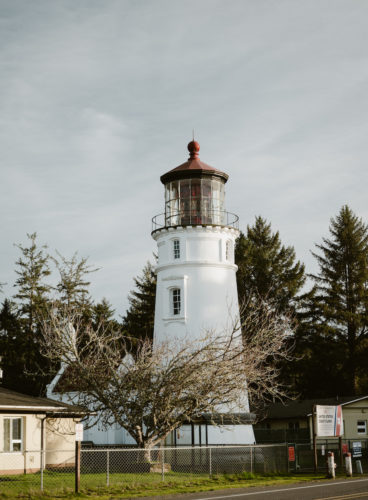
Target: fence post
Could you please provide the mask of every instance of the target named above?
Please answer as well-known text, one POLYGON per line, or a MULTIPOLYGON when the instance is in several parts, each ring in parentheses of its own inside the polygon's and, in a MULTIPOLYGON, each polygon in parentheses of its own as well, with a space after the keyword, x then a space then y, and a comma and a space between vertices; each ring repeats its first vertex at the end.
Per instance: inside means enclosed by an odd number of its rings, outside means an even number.
POLYGON ((44 452, 41 448, 40 457, 40 480, 41 482, 40 487, 41 491, 43 491, 44 485, 44 479, 43 475, 44 469, 44 452))
POLYGON ((253 448, 251 445, 250 450, 250 473, 253 474, 253 448))
POLYGON ((80 484, 80 461, 81 445, 81 441, 75 441, 75 492, 79 494, 80 484))
POLYGON ((212 476, 212 449, 210 446, 209 451, 209 475, 212 476))
POLYGON ((344 463, 344 459, 342 447, 342 438, 343 437, 339 436, 339 446, 340 462, 341 472, 343 469, 344 463))
POLYGON ((106 474, 106 485, 109 486, 109 471, 110 455, 110 451, 111 450, 107 449, 107 456, 106 465, 107 469, 106 474))
POLYGON ((165 479, 165 472, 164 468, 165 470, 164 457, 164 448, 161 449, 162 465, 162 481, 166 480, 165 479))

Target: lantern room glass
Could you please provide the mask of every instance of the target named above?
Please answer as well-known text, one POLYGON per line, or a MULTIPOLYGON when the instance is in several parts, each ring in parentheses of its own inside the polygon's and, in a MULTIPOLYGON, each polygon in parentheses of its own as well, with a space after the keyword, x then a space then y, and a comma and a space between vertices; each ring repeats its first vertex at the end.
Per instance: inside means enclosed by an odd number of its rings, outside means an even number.
POLYGON ((188 225, 201 225, 205 224, 226 225, 226 219, 224 203, 225 194, 224 181, 216 177, 205 177, 201 178, 184 179, 170 182, 165 185, 165 226, 188 225))

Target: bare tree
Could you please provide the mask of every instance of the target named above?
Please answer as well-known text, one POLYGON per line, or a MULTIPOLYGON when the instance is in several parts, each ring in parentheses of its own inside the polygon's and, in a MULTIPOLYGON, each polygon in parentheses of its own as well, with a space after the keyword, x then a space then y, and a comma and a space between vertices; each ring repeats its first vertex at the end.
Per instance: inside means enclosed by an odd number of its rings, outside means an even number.
POLYGON ((82 322, 75 313, 70 314, 68 309, 52 309, 49 316, 43 323, 44 345, 44 354, 53 361, 62 361, 64 368, 64 390, 71 394, 72 402, 91 411, 106 426, 116 423, 128 431, 140 447, 146 449, 148 459, 150 449, 159 443, 174 429, 206 415, 214 422, 219 420, 225 413, 227 419, 249 411, 246 390, 253 408, 263 400, 285 397, 285 390, 278 384, 277 361, 289 356, 290 349, 288 340, 291 330, 290 319, 285 315, 279 316, 264 302, 248 303, 243 325, 235 325, 231 330, 220 335, 210 331, 205 332, 199 341, 175 340, 153 346, 149 340, 142 340, 134 353, 130 353, 131 340, 116 332, 101 327, 96 329, 82 322))

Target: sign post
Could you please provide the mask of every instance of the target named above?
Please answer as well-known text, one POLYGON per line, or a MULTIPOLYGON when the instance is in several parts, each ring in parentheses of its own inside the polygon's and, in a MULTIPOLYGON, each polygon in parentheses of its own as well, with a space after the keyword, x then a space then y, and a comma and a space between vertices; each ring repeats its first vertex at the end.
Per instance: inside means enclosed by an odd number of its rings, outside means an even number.
POLYGON ((316 428, 316 405, 313 405, 312 410, 312 424, 313 442, 313 446, 314 466, 314 473, 317 473, 318 461, 317 452, 316 439, 317 435, 316 428))
POLYGON ((75 426, 75 493, 79 493, 80 487, 80 468, 81 448, 81 442, 83 439, 83 424, 79 423, 78 422, 75 426))

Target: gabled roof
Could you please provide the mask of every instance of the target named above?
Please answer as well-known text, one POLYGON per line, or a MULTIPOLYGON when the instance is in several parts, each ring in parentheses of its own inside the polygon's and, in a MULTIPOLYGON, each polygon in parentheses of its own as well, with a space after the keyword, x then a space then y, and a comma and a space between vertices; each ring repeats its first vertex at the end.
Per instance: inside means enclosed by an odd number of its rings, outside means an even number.
POLYGON ((280 419, 289 418, 306 417, 311 414, 313 405, 342 405, 342 406, 368 398, 368 395, 364 396, 359 396, 324 398, 291 401, 284 404, 282 403, 277 403, 270 405, 266 413, 266 419, 280 419))
POLYGON ((56 401, 46 398, 36 397, 23 394, 1 387, 0 388, 0 413, 31 413, 35 414, 39 413, 56 415, 61 416, 80 416, 85 415, 85 412, 78 407, 56 401))

